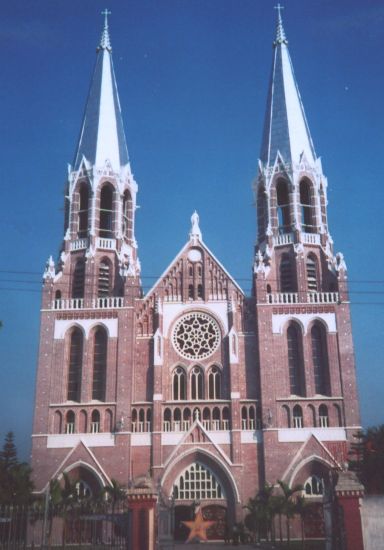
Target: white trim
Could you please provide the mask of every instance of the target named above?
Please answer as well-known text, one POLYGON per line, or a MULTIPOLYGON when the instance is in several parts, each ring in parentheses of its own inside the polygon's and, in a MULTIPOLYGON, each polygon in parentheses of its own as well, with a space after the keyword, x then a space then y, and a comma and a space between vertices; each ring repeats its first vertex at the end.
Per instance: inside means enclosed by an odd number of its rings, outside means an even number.
POLYGON ((59 340, 64 339, 67 331, 73 326, 81 328, 83 330, 86 340, 89 336, 90 332, 93 328, 97 326, 101 326, 105 328, 108 334, 109 338, 117 337, 118 333, 118 318, 107 319, 101 318, 99 319, 87 319, 65 320, 61 320, 55 319, 54 334, 54 339, 59 340))
POLYGON ((81 441, 88 447, 113 447, 115 444, 115 439, 112 433, 89 433, 85 434, 49 434, 47 438, 47 448, 71 448, 77 445, 81 441))
POLYGON ((296 321, 302 326, 304 334, 306 334, 310 323, 317 320, 322 321, 326 326, 329 333, 337 333, 336 318, 335 313, 301 313, 299 314, 272 314, 272 332, 275 334, 283 334, 284 328, 289 321, 296 321))
POLYGON ((302 442, 307 441, 313 434, 319 442, 324 441, 346 441, 346 434, 344 428, 284 428, 278 430, 278 441, 283 443, 292 442, 302 442))

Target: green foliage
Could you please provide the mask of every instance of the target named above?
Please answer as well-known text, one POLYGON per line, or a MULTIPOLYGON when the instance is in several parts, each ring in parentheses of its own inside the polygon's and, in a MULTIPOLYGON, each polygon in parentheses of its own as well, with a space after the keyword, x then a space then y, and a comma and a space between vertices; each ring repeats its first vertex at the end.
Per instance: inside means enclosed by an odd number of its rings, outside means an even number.
POLYGON ((0 504, 26 504, 30 502, 32 498, 33 484, 30 478, 31 474, 31 470, 28 464, 23 462, 19 462, 17 456, 17 450, 14 441, 13 433, 9 432, 6 436, 2 451, 0 451, 0 504))
POLYGON ((354 434, 355 441, 351 445, 349 464, 349 468, 356 473, 368 493, 375 494, 384 494, 384 424, 378 426, 369 428, 365 431, 360 431, 354 434))

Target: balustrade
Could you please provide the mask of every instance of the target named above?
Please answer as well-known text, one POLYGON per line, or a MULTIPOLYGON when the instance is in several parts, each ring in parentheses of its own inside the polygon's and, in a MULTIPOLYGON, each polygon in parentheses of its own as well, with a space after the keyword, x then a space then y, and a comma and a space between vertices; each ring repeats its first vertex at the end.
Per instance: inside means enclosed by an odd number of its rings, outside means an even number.
POLYGON ((82 238, 71 242, 70 245, 70 251, 75 251, 79 250, 86 249, 88 245, 88 239, 86 238, 82 238))
POLYGON ((318 304, 337 304, 339 301, 339 296, 338 292, 315 292, 299 293, 286 292, 282 293, 267 293, 267 302, 272 305, 287 304, 299 304, 303 303, 318 304))
POLYGON ((98 237, 96 240, 96 247, 100 249, 111 250, 115 250, 116 248, 116 239, 98 237))
POLYGON ((89 303, 82 298, 64 299, 60 299, 52 301, 52 309, 59 310, 66 310, 89 309, 113 309, 120 308, 124 307, 124 297, 102 297, 92 299, 89 303))

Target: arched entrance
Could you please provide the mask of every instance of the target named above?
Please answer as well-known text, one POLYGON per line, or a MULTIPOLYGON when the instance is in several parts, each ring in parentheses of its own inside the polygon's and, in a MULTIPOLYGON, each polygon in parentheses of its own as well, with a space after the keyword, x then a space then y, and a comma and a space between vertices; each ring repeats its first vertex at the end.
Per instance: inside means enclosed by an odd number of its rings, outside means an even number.
POLYGON ((200 507, 204 520, 216 522, 207 529, 207 540, 223 540, 230 526, 234 521, 235 504, 238 499, 237 489, 232 475, 227 467, 208 451, 188 451, 180 457, 165 471, 162 482, 162 487, 164 491, 174 503, 174 540, 185 541, 190 531, 182 522, 187 521, 194 521, 196 509, 200 507))

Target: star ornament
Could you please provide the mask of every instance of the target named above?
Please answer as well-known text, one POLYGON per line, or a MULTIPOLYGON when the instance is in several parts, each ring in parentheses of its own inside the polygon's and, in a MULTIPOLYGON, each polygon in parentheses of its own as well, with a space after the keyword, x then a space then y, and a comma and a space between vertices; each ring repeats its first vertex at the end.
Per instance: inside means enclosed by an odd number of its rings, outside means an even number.
POLYGON ((207 539, 207 531, 210 527, 216 523, 216 521, 209 521, 204 519, 201 509, 199 508, 196 513, 194 521, 181 521, 185 526, 190 529, 189 537, 186 542, 190 542, 195 539, 206 541, 207 539))

